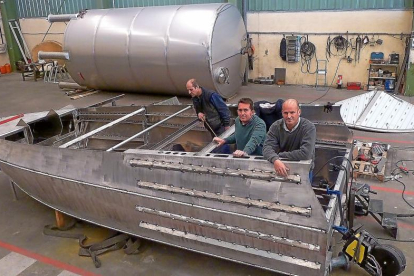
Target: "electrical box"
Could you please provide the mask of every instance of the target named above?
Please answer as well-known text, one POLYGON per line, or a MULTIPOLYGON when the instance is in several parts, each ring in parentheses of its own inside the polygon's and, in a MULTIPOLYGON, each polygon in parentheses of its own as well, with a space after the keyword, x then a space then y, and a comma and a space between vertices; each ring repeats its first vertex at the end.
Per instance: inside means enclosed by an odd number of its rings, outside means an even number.
POLYGON ((290 63, 294 62, 298 62, 299 60, 300 53, 299 52, 300 44, 299 37, 297 36, 287 36, 286 39, 286 61, 290 63))

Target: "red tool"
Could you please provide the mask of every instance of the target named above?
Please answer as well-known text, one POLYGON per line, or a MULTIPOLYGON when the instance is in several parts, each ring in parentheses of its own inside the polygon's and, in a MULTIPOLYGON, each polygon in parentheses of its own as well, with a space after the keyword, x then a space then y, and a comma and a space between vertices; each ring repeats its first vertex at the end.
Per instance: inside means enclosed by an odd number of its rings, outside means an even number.
POLYGON ((370 157, 364 154, 359 154, 358 156, 358 160, 363 161, 370 161, 370 157))
POLYGON ((410 173, 409 172, 408 168, 403 166, 399 166, 400 171, 406 174, 410 173))

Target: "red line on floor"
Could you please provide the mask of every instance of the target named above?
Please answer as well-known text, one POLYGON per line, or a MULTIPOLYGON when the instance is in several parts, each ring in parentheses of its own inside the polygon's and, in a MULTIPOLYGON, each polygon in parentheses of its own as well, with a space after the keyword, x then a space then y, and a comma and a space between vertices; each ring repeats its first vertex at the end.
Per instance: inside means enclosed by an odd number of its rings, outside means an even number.
MULTIPOLYGON (((414 230, 414 225, 402 222, 397 222, 397 224, 399 228, 410 229, 414 230)), ((376 221, 373 217, 369 216, 356 216, 356 219, 359 220, 364 220, 372 222, 376 222, 376 221)))
POLYGON ((410 141, 398 140, 389 139, 374 137, 355 136, 353 137, 354 139, 370 141, 387 142, 403 144, 414 144, 414 141, 410 141))
POLYGON ((36 260, 68 271, 84 276, 100 276, 97 274, 95 274, 74 266, 61 262, 57 260, 53 259, 47 257, 27 250, 4 242, 0 240, 0 247, 2 247, 8 250, 13 251, 20 254, 36 260))
MULTIPOLYGON (((378 186, 369 186, 372 188, 370 189, 382 191, 390 193, 395 193, 402 194, 402 190, 390 188, 378 186)), ((406 195, 414 195, 414 192, 412 191, 407 191, 407 190, 403 193, 406 195)))
POLYGON ((24 116, 24 114, 20 114, 15 116, 14 116, 10 118, 0 121, 0 125, 14 120, 20 118, 24 116))
POLYGON ((409 224, 401 222, 396 223, 398 224, 398 227, 409 229, 410 229, 414 230, 414 225, 409 224))

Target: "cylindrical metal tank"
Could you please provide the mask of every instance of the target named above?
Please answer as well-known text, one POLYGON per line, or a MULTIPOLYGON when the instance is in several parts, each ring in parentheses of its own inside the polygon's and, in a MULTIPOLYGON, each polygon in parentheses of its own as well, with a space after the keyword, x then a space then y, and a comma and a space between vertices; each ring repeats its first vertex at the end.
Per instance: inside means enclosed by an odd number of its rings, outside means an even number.
POLYGON ((211 4, 147 7, 120 9, 89 10, 70 21, 65 32, 63 51, 68 52, 71 58, 66 63, 67 69, 74 80, 80 85, 96 89, 169 94, 174 95, 188 95, 185 86, 188 79, 196 78, 201 86, 215 90, 225 98, 233 96, 241 86, 247 58, 242 53, 247 44, 246 29, 239 11, 232 4, 211 4))

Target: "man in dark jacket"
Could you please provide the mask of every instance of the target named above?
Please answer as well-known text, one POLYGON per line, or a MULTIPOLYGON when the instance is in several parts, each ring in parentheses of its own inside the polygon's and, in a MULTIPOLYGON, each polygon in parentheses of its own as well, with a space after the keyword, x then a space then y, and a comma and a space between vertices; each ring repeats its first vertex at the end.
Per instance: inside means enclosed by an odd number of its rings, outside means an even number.
POLYGON ((197 114, 198 118, 203 121, 206 128, 211 134, 213 138, 220 135, 229 128, 230 124, 230 113, 229 109, 219 94, 214 91, 206 89, 202 87, 197 83, 196 79, 189 79, 186 85, 187 90, 192 98, 193 104, 197 114))
MULTIPOLYGON (((295 161, 306 160, 312 160, 311 171, 313 170, 315 155, 316 129, 313 123, 304 118, 300 118, 301 111, 298 102, 293 99, 287 99, 282 106, 282 113, 283 119, 281 119, 272 124, 267 134, 263 149, 263 157, 273 164, 277 174, 283 176, 287 176, 289 169, 280 159, 283 159, 295 161)), ((311 172, 309 178, 312 178, 311 172)))
POLYGON ((227 144, 236 144, 236 150, 233 154, 234 156, 239 157, 250 155, 262 155, 262 149, 266 134, 266 126, 264 121, 255 114, 253 102, 250 98, 243 98, 239 100, 237 112, 238 116, 235 121, 235 132, 227 138, 223 139, 216 137, 212 139, 220 145, 227 144))

